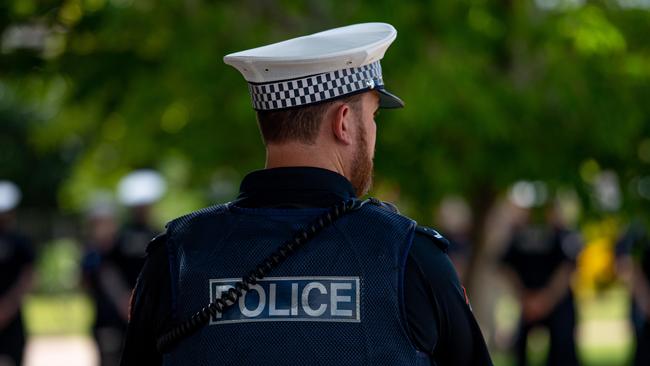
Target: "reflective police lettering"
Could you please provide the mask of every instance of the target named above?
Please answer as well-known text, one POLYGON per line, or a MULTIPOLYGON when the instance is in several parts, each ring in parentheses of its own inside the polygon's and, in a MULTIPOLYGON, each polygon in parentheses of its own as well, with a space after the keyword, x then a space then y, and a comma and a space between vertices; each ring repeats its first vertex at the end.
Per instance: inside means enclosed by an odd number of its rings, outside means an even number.
MULTIPOLYGON (((337 322, 360 322, 360 284, 359 277, 270 277, 261 280, 242 296, 236 304, 221 314, 212 318, 210 325, 243 322, 276 321, 314 321, 337 322)), ((239 279, 213 279, 209 281, 210 291, 210 301, 214 301, 234 286, 239 279)))
POLYGON ((302 306, 304 310, 309 316, 313 317, 317 317, 323 314, 326 310, 326 304, 320 304, 318 308, 316 309, 311 308, 309 299, 311 290, 315 289, 319 291, 321 296, 327 294, 327 290, 324 285, 318 282, 309 282, 304 288, 302 292, 302 306))

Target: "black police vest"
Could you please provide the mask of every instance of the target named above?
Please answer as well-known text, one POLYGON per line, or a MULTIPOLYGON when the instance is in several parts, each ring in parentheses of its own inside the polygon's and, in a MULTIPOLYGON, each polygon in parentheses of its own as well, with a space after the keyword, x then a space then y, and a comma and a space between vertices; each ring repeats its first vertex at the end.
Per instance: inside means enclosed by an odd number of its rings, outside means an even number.
MULTIPOLYGON (((347 214, 325 229, 246 293, 238 302, 221 314, 212 318, 208 325, 182 341, 164 357, 164 365, 430 365, 428 357, 415 349, 408 336, 403 301, 403 274, 408 251, 412 242, 416 226, 415 221, 369 203, 358 210, 347 214)), ((186 319, 230 288, 244 275, 298 230, 326 211, 322 209, 276 209, 215 206, 178 219, 168 224, 168 252, 170 256, 174 315, 180 319, 186 319)))

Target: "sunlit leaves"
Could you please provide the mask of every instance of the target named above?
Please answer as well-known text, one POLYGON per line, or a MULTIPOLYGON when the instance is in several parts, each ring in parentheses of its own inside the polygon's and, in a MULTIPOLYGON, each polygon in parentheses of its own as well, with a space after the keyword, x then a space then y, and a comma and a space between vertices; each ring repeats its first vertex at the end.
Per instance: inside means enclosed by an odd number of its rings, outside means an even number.
POLYGON ((231 190, 215 181, 223 170, 236 177, 264 165, 264 153, 245 83, 239 74, 221 61, 224 54, 328 28, 357 22, 386 21, 398 28, 398 37, 382 62, 387 87, 405 100, 406 109, 385 112, 378 117, 377 177, 380 193, 407 202, 410 213, 429 221, 432 206, 448 192, 466 196, 475 207, 520 179, 541 180, 553 185, 575 185, 578 191, 588 183, 582 178, 593 175, 590 169, 618 171, 623 186, 649 175, 647 151, 650 80, 650 12, 605 3, 566 0, 510 1, 441 1, 396 3, 390 0, 333 2, 317 1, 253 1, 227 2, 127 0, 13 0, 6 10, 3 36, 16 40, 0 57, 1 80, 14 97, 0 96, 22 130, 20 143, 12 145, 16 152, 22 146, 31 153, 54 153, 67 164, 49 194, 59 193, 59 205, 79 209, 85 195, 97 187, 110 189, 126 170, 149 166, 184 179, 175 186, 175 197, 192 197, 192 204, 210 196, 210 186, 220 186, 218 200, 231 190), (44 31, 38 47, 25 47, 25 36, 6 31, 12 27, 35 27, 44 31))

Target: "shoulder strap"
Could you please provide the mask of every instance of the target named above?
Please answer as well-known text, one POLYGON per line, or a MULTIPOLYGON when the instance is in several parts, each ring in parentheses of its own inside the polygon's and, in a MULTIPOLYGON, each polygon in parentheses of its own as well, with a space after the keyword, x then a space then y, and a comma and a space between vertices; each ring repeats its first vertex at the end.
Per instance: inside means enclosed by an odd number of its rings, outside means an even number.
POLYGON ((157 250, 158 247, 163 246, 166 244, 167 236, 167 231, 164 231, 153 238, 148 244, 146 248, 146 253, 148 254, 153 251, 157 250))
POLYGON ((450 244, 449 240, 443 236, 437 231, 431 228, 423 226, 418 225, 416 228, 416 233, 423 235, 432 240, 443 252, 447 252, 450 244))
MULTIPOLYGON (((416 225, 416 232, 428 238, 434 242, 443 252, 447 253, 450 244, 449 240, 444 237, 437 231, 431 228, 419 225, 416 225)), ((371 197, 367 200, 374 205, 392 213, 400 214, 399 210, 396 205, 392 203, 384 201, 379 200, 371 197)))

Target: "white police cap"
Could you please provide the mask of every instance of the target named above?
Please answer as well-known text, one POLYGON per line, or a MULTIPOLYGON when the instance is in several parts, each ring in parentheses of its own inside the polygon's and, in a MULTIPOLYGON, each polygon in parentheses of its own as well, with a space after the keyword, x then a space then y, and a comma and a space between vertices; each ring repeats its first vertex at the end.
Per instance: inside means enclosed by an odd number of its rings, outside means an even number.
POLYGON ((118 185, 118 197, 121 203, 127 206, 138 206, 151 204, 156 202, 166 192, 166 183, 163 177, 155 171, 144 169, 135 171, 122 178, 118 185))
POLYGON ((370 90, 376 90, 380 97, 380 108, 398 108, 404 105, 402 100, 385 89, 382 77, 380 62, 391 43, 395 40, 397 33, 394 27, 385 23, 364 23, 329 30, 261 47, 230 54, 224 57, 224 62, 236 68, 248 82, 254 109, 259 110, 275 110, 312 104, 370 90))
POLYGON ((113 196, 110 191, 99 190, 92 193, 89 201, 87 202, 85 211, 88 218, 90 219, 111 218, 115 216, 116 212, 115 202, 113 196))
POLYGON ((18 186, 12 182, 5 180, 0 180, 0 213, 4 213, 9 211, 15 208, 19 203, 21 199, 22 195, 20 190, 18 186))

